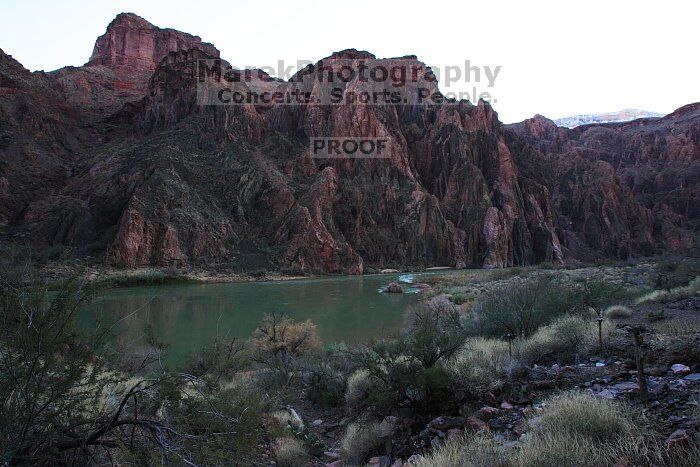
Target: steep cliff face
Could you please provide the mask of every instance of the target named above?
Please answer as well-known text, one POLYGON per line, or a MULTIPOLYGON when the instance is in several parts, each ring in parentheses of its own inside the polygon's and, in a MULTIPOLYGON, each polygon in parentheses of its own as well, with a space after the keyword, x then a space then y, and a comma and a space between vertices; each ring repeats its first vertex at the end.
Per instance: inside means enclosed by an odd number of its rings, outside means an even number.
POLYGON ((144 19, 131 13, 123 13, 118 15, 109 25, 105 34, 98 38, 87 66, 95 66, 102 65, 112 69, 123 68, 132 71, 144 71, 153 72, 164 57, 170 52, 198 49, 211 56, 219 57, 219 51, 211 44, 202 42, 202 38, 171 29, 163 29, 156 27, 144 19))
POLYGON ((587 259, 603 256, 622 257, 659 252, 685 253, 697 248, 698 217, 700 210, 700 104, 690 104, 661 119, 644 119, 623 123, 581 126, 571 130, 559 127, 540 116, 508 128, 518 135, 519 152, 522 156, 522 165, 540 168, 536 175, 552 189, 554 208, 558 215, 558 230, 564 233, 565 243, 572 256, 587 259))
POLYGON ((146 94, 149 79, 163 58, 170 52, 198 49, 214 57, 219 57, 219 51, 211 44, 203 42, 199 37, 171 29, 161 29, 133 13, 121 13, 109 24, 105 33, 97 39, 93 52, 88 62, 83 67, 67 67, 51 72, 65 98, 86 114, 96 114, 99 118, 103 118, 117 111, 127 102, 138 100, 146 94))
MULTIPOLYGON (((169 266, 223 263, 243 269, 264 267, 306 272, 319 271, 359 274, 372 268, 409 266, 502 267, 517 265, 630 256, 692 249, 698 226, 698 104, 659 120, 564 129, 541 117, 504 128, 490 104, 462 102, 422 103, 414 86, 402 87, 404 102, 375 105, 352 102, 288 105, 268 103, 237 105, 198 105, 196 61, 218 57, 218 51, 194 36, 156 28, 135 15, 119 15, 98 42, 87 66, 48 73, 30 73, 5 54, 0 54, 0 239, 6 244, 31 243, 38 249, 65 248, 75 255, 124 267, 152 265, 169 266), (377 137, 389 140, 386 157, 375 159, 312 159, 310 137, 377 137)), ((301 71, 288 82, 276 80, 259 71, 249 71, 234 86, 237 91, 303 91, 327 99, 322 77, 328 66, 358 70, 364 60, 376 60, 371 53, 345 49, 301 71)), ((429 71, 415 56, 387 59, 391 65, 429 71)), ((357 78, 338 83, 346 94, 373 90, 357 78)), ((439 93, 435 83, 427 83, 428 92, 439 93)))

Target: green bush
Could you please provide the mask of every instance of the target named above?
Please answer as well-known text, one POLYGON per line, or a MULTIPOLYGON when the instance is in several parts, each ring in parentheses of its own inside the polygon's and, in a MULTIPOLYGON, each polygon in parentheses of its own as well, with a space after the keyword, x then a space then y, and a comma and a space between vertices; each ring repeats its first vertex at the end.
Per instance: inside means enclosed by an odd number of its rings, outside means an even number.
POLYGON ((304 377, 307 389, 306 394, 307 398, 313 402, 325 407, 332 407, 341 405, 344 400, 346 389, 346 379, 345 375, 330 363, 325 361, 306 363, 304 366, 304 377))
POLYGON ((700 260, 696 258, 670 258, 659 261, 655 267, 657 276, 656 281, 656 288, 668 290, 688 285, 692 280, 700 274, 700 260))
POLYGON ((376 341, 372 346, 362 346, 352 355, 358 370, 349 378, 346 395, 346 402, 350 411, 368 409, 377 415, 384 415, 397 406, 408 408, 420 413, 434 413, 446 407, 452 399, 444 395, 451 393, 453 386, 452 375, 443 368, 441 363, 436 363, 429 367, 424 366, 421 352, 425 349, 413 347, 413 339, 400 339, 376 341))
POLYGON ((134 271, 124 271, 112 273, 105 276, 99 280, 101 285, 116 287, 126 287, 146 285, 148 286, 187 283, 200 283, 199 279, 190 276, 183 272, 176 269, 143 269, 134 271))
POLYGON ((430 368, 442 359, 448 358, 458 350, 466 335, 466 331, 461 322, 460 313, 453 303, 445 296, 437 296, 421 304, 408 309, 405 318, 406 323, 405 343, 404 353, 420 360, 425 368, 430 368))
POLYGON ((597 308, 628 295, 625 289, 603 281, 589 280, 565 284, 556 283, 550 278, 539 278, 494 291, 481 298, 475 305, 475 313, 476 327, 481 335, 496 337, 509 333, 522 338, 527 338, 539 328, 566 314, 580 314, 589 313, 590 308, 597 308))

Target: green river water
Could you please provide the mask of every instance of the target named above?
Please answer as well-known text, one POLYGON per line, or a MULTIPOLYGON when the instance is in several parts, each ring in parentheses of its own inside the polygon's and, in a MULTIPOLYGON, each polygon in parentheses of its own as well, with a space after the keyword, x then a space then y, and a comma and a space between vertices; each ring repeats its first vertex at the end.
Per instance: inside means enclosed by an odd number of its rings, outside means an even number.
POLYGON ((309 319, 317 324, 322 342, 358 342, 393 333, 399 329, 404 310, 418 301, 419 295, 410 288, 410 282, 437 272, 410 274, 391 274, 364 276, 346 276, 280 281, 204 284, 190 284, 130 287, 114 289, 101 296, 80 313, 79 320, 81 326, 93 332, 98 324, 102 328, 111 326, 118 340, 136 348, 144 345, 146 326, 150 325, 157 339, 168 345, 166 360, 175 363, 182 361, 197 350, 208 344, 216 337, 248 337, 260 322, 263 314, 275 312, 299 320, 309 319), (379 293, 380 289, 392 281, 399 281, 410 293, 398 294, 379 293))

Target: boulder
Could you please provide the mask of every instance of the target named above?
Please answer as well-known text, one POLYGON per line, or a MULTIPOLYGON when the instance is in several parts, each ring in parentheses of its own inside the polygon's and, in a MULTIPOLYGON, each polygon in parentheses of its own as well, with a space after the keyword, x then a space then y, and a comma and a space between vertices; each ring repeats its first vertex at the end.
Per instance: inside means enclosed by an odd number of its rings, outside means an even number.
POLYGON ((671 366, 671 370, 675 376, 676 375, 681 376, 686 375, 690 373, 690 368, 687 366, 683 364, 675 364, 671 366))
POLYGON ((383 290, 384 293, 403 293, 403 289, 401 285, 396 282, 392 282, 386 286, 383 290))

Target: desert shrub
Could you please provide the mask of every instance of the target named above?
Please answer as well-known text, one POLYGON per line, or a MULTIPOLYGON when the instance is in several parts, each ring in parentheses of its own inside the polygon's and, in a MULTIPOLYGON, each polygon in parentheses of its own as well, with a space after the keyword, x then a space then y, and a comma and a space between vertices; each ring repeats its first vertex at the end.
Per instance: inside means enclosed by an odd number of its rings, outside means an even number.
POLYGON ((577 356, 583 357, 587 355, 595 348, 597 341, 597 329, 593 320, 584 318, 578 315, 566 315, 557 319, 550 324, 540 328, 529 338, 519 343, 518 355, 523 362, 530 363, 540 362, 546 357, 551 357, 559 361, 570 361, 577 356))
POLYGON ((420 358, 413 354, 412 341, 403 339, 377 341, 372 346, 360 346, 352 356, 359 370, 349 379, 346 401, 357 401, 356 408, 366 408, 378 415, 386 415, 393 407, 400 406, 422 413, 432 413, 446 406, 452 400, 446 394, 452 390, 453 384, 452 375, 439 364, 426 368, 420 358))
POLYGON ((282 467, 297 467, 305 464, 309 456, 303 443, 295 438, 291 437, 283 437, 275 440, 273 444, 273 448, 277 464, 282 467))
POLYGON ((613 319, 622 319, 630 317, 632 315, 632 311, 627 307, 623 305, 614 305, 605 309, 603 315, 608 318, 613 319))
POLYGON ((282 392, 292 387, 294 383, 298 383, 303 375, 302 361, 298 358, 310 352, 316 352, 321 348, 316 325, 309 321, 297 323, 290 319, 273 314, 264 316, 261 324, 253 333, 249 343, 252 359, 263 367, 263 371, 256 374, 261 386, 271 391, 282 392))
POLYGON ((297 323, 286 317, 279 317, 273 314, 263 316, 261 325, 254 331, 250 342, 253 353, 256 358, 263 361, 286 359, 299 356, 311 350, 318 350, 320 346, 317 327, 309 320, 297 323))
POLYGON ((658 262, 655 267, 655 271, 657 276, 656 281, 656 288, 668 290, 687 285, 696 277, 700 274, 700 261, 696 258, 668 258, 658 262))
POLYGON ((204 381, 195 379, 183 386, 179 379, 169 379, 167 384, 159 384, 151 395, 152 404, 139 404, 139 410, 144 410, 144 415, 168 421, 168 429, 172 429, 174 433, 186 434, 180 439, 173 439, 171 448, 158 450, 159 463, 166 464, 179 463, 183 457, 198 465, 228 465, 232 456, 244 463, 251 462, 262 435, 260 424, 260 414, 269 410, 270 402, 250 380, 238 379, 216 389, 204 381))
POLYGON ((520 369, 520 364, 515 356, 516 349, 513 350, 513 358, 509 354, 509 346, 507 342, 495 339, 473 338, 467 340, 460 351, 446 363, 446 368, 453 376, 457 383, 473 394, 479 394, 504 388, 512 377, 520 369))
POLYGON ((538 426, 529 433, 527 439, 519 453, 518 464, 524 466, 593 466, 612 465, 625 457, 632 465, 639 465, 636 461, 647 456, 642 429, 635 424, 629 410, 615 402, 584 393, 570 392, 553 397, 545 403, 545 408, 538 426))
POLYGON ((320 361, 318 362, 310 362, 304 365, 304 377, 307 388, 306 395, 308 399, 324 407, 332 407, 341 405, 344 400, 346 387, 346 378, 344 374, 327 361, 320 361))
POLYGON ((456 352, 461 345, 466 335, 466 331, 462 325, 459 312, 455 305, 445 296, 437 296, 421 304, 408 309, 406 315, 406 332, 404 336, 406 343, 406 348, 405 352, 421 361, 425 368, 429 368, 442 359, 447 358, 456 352))
POLYGON ((556 310, 552 310, 551 302, 546 306, 542 306, 543 297, 554 297, 559 295, 554 291, 551 282, 545 279, 512 285, 507 288, 494 291, 487 294, 478 300, 475 306, 475 316, 478 320, 481 332, 488 336, 499 336, 508 333, 521 337, 527 337, 538 327, 544 324, 556 314, 556 310))
POLYGON ((473 434, 468 434, 449 442, 418 462, 415 467, 451 467, 455 466, 470 467, 504 467, 512 465, 509 460, 509 452, 490 435, 480 432, 473 434))
POLYGON ((341 449, 343 458, 351 465, 361 465, 366 461, 369 456, 377 451, 381 444, 381 440, 379 436, 379 423, 375 422, 358 423, 350 424, 341 440, 341 449))
POLYGON ((597 308, 611 302, 627 296, 628 292, 619 286, 596 280, 589 280, 567 284, 556 283, 550 278, 539 278, 494 291, 481 298, 475 305, 475 314, 476 324, 481 334, 494 337, 510 334, 523 338, 527 338, 540 327, 565 314, 587 314, 591 308, 597 308))
POLYGON ((461 305, 470 301, 471 297, 468 293, 464 292, 456 292, 451 295, 451 300, 454 304, 459 305, 461 305))
POLYGON ((210 382, 217 383, 226 379, 230 379, 244 368, 248 366, 249 360, 248 356, 245 352, 244 343, 238 339, 230 339, 226 340, 216 337, 210 345, 201 349, 192 356, 186 366, 186 371, 191 374, 201 377, 208 377, 210 382))
POLYGON ((636 301, 637 304, 660 303, 667 303, 689 298, 700 296, 700 277, 695 277, 688 285, 678 287, 668 290, 657 290, 646 294, 640 297, 636 301))

